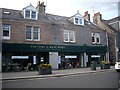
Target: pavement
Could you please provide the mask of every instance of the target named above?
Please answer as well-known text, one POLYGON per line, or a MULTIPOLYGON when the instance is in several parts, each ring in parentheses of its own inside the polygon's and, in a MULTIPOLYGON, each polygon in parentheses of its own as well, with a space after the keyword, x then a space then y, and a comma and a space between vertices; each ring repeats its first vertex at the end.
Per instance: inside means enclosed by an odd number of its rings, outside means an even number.
POLYGON ((54 77, 58 77, 71 75, 84 74, 90 73, 103 72, 113 70, 115 70, 113 65, 112 67, 111 65, 110 69, 105 69, 101 70, 100 67, 97 67, 96 70, 91 70, 91 68, 79 68, 71 69, 57 70, 52 70, 52 74, 46 75, 38 75, 38 71, 28 71, 14 72, 6 72, 2 73, 2 78, 0 78, 0 81, 9 80, 24 79, 39 78, 43 78, 54 77))

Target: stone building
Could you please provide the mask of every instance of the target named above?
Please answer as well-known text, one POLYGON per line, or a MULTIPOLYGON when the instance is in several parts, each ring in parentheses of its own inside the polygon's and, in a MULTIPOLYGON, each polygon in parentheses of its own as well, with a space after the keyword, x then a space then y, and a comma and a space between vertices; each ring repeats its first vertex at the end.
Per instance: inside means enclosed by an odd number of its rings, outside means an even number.
POLYGON ((108 24, 116 30, 116 42, 115 40, 116 46, 116 60, 120 60, 120 16, 118 17, 116 17, 112 19, 108 20, 107 19, 108 24))
POLYGON ((109 59, 111 64, 115 64, 116 58, 116 33, 117 31, 112 27, 111 27, 107 21, 108 20, 103 20, 102 17, 102 13, 101 15, 99 11, 98 13, 95 13, 93 17, 93 22, 97 25, 102 29, 106 31, 107 33, 108 42, 109 50, 109 59))
POLYGON ((78 12, 74 15, 70 17, 61 16, 49 14, 45 13, 45 5, 39 1, 36 8, 34 6, 30 5, 26 7, 21 10, 16 10, 1 8, 0 11, 1 9, 2 18, 0 18, 0 21, 2 21, 3 29, 2 28, 3 33, 2 38, 2 65, 6 70, 5 66, 6 67, 11 70, 10 68, 14 65, 18 65, 18 67, 22 70, 24 70, 27 66, 29 64, 34 68, 41 63, 41 60, 44 60, 44 63, 49 63, 51 64, 53 69, 58 69, 58 65, 60 64, 65 68, 69 68, 70 63, 71 64, 73 68, 88 67, 91 65, 91 61, 96 61, 98 65, 100 64, 101 60, 106 60, 107 56, 108 48, 107 44, 106 31, 100 28, 99 27, 88 20, 84 19, 84 17, 78 12))

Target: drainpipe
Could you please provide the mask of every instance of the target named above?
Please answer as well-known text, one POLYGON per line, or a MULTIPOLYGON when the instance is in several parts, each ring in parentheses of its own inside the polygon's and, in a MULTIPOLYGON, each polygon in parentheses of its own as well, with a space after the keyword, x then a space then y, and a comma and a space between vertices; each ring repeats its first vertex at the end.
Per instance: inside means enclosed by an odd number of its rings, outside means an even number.
POLYGON ((115 45, 116 57, 116 62, 118 59, 118 51, 117 42, 116 38, 117 40, 117 33, 115 33, 115 45))
MULTIPOLYGON (((106 33, 106 36, 107 48, 109 47, 108 40, 108 35, 106 30, 105 29, 106 33)), ((109 62, 109 50, 108 52, 107 50, 106 57, 107 62, 109 62)))

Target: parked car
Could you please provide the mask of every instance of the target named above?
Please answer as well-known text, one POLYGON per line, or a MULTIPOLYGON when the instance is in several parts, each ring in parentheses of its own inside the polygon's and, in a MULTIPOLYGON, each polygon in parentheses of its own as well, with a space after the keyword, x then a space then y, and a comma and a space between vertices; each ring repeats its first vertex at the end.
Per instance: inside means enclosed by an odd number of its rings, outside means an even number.
POLYGON ((115 65, 115 69, 118 73, 120 70, 120 61, 116 61, 115 65))

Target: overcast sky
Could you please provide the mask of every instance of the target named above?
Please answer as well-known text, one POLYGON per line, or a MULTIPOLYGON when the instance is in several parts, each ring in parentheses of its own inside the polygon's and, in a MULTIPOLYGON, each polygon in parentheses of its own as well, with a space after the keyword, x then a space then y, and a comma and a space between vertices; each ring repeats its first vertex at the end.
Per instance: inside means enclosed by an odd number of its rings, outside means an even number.
POLYGON ((87 11, 91 14, 91 18, 92 17, 94 13, 99 12, 102 14, 102 18, 107 20, 118 16, 118 1, 120 1, 120 0, 0 0, 0 8, 6 8, 10 9, 21 10, 25 7, 29 5, 30 5, 30 3, 35 7, 37 6, 37 2, 40 1, 44 1, 46 6, 47 6, 46 9, 46 13, 54 14, 56 15, 65 16, 69 17, 72 16, 77 13, 77 10, 79 10, 79 13, 82 15, 84 15, 84 12, 87 11))

